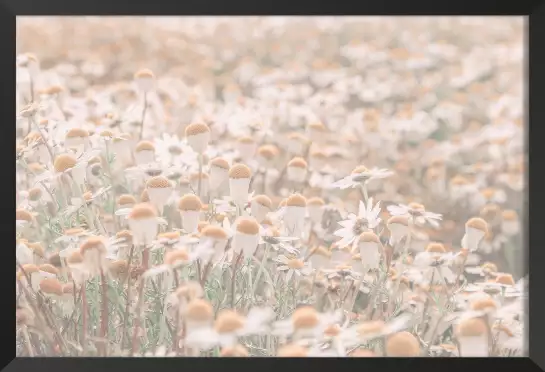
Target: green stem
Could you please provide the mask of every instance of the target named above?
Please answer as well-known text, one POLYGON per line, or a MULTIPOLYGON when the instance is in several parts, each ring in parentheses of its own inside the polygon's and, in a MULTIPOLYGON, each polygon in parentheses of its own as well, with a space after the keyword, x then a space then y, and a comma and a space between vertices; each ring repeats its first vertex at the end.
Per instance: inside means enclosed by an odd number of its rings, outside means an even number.
MULTIPOLYGON (((108 173, 108 177, 109 177, 112 183, 113 183, 113 177, 111 169, 110 158, 109 149, 109 145, 108 141, 105 142, 106 156, 106 168, 108 173)), ((116 188, 112 186, 111 200, 112 210, 112 214, 114 214, 114 221, 115 231, 118 231, 118 218, 116 218, 114 212, 115 212, 116 192, 116 188)))
POLYGON ((243 253, 243 251, 241 251, 238 256, 239 257, 232 257, 235 261, 233 265, 233 269, 231 285, 231 308, 234 309, 235 303, 235 297, 236 275, 237 267, 242 257, 243 253))
POLYGON ((367 207, 368 199, 368 194, 367 187, 366 183, 365 183, 361 185, 361 188, 364 199, 366 205, 367 207))
MULTIPOLYGON (((163 303, 163 307, 162 320, 160 324, 159 337, 159 344, 164 344, 165 340, 164 340, 166 333, 166 329, 168 325, 167 314, 167 298, 166 295, 163 303)), ((172 284, 173 276, 176 275, 174 270, 167 273, 167 278, 163 283, 163 287, 162 289, 164 293, 168 294, 171 288, 172 284)))
MULTIPOLYGON (((407 235, 403 249, 403 252, 399 262, 403 265, 409 251, 411 243, 413 230, 413 226, 412 219, 409 219, 409 223, 408 227, 409 227, 408 235, 407 235)), ((400 272, 396 281, 396 290, 398 289, 400 284, 401 278, 401 274, 400 272)), ((395 245, 394 248, 394 253, 395 251, 395 245)))
POLYGON ((95 229, 94 217, 83 196, 80 186, 76 184, 76 183, 72 177, 69 178, 73 181, 74 188, 77 192, 83 204, 83 208, 84 208, 87 219, 88 220, 89 228, 94 231, 95 229))
POLYGON ((101 313, 101 328, 100 335, 105 341, 100 343, 99 354, 103 356, 107 356, 107 350, 108 348, 106 342, 108 338, 108 294, 107 296, 108 284, 104 272, 101 268, 101 273, 100 277, 101 285, 102 304, 101 313))
POLYGON ((142 140, 143 138, 143 133, 145 118, 148 104, 147 99, 147 92, 144 92, 144 96, 143 101, 144 106, 142 111, 141 124, 140 128, 139 139, 142 140))
POLYGON ((264 269, 265 264, 268 257, 268 255, 270 248, 270 244, 267 243, 265 248, 265 252, 263 257, 260 263, 260 266, 256 276, 255 281, 252 286, 251 291, 252 298, 256 290, 259 280, 264 269))
POLYGON ((122 334, 121 347, 124 347, 124 342, 126 335, 126 330, 128 323, 128 321, 130 306, 131 280, 131 264, 133 259, 134 249, 134 245, 131 245, 128 261, 127 268, 128 275, 127 276, 127 288, 126 305, 123 320, 122 334))

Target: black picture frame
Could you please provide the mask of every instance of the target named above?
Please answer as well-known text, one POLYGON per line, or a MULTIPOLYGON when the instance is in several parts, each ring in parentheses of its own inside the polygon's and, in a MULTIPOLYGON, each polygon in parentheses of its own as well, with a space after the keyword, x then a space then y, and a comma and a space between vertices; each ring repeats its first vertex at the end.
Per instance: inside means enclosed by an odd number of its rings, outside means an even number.
POLYGON ((284 368, 330 370, 350 368, 376 370, 400 369, 417 370, 447 370, 460 371, 465 369, 520 370, 530 371, 545 370, 544 332, 545 298, 541 297, 545 280, 545 237, 543 226, 545 183, 539 170, 545 146, 538 141, 544 140, 545 109, 545 1, 524 0, 515 2, 482 0, 478 1, 459 0, 442 2, 430 0, 332 1, 279 1, 269 2, 204 0, 194 1, 133 0, 124 2, 107 0, 80 1, 68 0, 0 0, 0 72, 0 88, 2 92, 0 150, 7 162, 4 166, 0 210, 4 223, 0 223, 3 260, 13 262, 15 254, 12 247, 15 231, 13 212, 15 189, 15 171, 13 159, 15 155, 15 97, 15 24, 17 15, 260 15, 284 14, 289 15, 355 15, 527 15, 527 93, 528 111, 527 124, 529 161, 527 170, 526 235, 527 270, 530 274, 529 313, 529 358, 433 358, 401 359, 379 358, 306 359, 257 358, 245 359, 209 358, 14 358, 16 348, 13 339, 15 329, 12 302, 15 278, 11 270, 0 270, 7 301, 0 306, 6 314, 0 318, 6 323, 0 337, 5 339, 7 346, 0 348, 0 366, 6 371, 61 371, 66 370, 89 371, 94 370, 111 371, 125 369, 136 372, 159 369, 163 372, 184 370, 197 371, 237 369, 279 370, 284 368))

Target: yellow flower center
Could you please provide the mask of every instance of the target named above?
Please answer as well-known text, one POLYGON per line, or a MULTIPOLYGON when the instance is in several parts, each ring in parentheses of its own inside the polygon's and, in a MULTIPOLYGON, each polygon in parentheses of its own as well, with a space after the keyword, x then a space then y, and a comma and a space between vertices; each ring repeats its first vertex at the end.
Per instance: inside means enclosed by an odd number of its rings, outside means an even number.
POLYGON ((287 262, 287 266, 291 269, 299 269, 303 268, 304 264, 303 261, 302 261, 298 259, 292 259, 287 262))

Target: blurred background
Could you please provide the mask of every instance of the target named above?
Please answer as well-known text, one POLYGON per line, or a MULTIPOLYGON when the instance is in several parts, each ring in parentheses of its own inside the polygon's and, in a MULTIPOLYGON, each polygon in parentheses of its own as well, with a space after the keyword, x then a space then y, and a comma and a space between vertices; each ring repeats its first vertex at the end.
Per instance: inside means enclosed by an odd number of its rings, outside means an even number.
POLYGON ((363 74, 380 73, 380 61, 404 61, 413 57, 421 57, 436 48, 448 64, 442 66, 441 76, 436 78, 451 79, 461 75, 466 64, 481 57, 484 63, 496 63, 510 66, 501 79, 504 85, 522 83, 523 66, 520 62, 523 52, 524 21, 522 17, 279 17, 131 17, 83 17, 17 17, 17 53, 32 51, 39 56, 42 68, 48 69, 59 64, 71 64, 88 79, 88 84, 108 84, 121 80, 131 79, 135 71, 143 67, 152 69, 160 77, 171 75, 184 80, 189 85, 215 77, 212 81, 218 90, 230 82, 232 71, 245 64, 256 63, 261 73, 280 67, 290 72, 300 69, 338 67, 354 69, 363 74), (352 44, 354 50, 368 56, 357 63, 341 50, 352 44), (493 46, 493 55, 484 56, 483 51, 493 46), (372 70, 361 70, 372 65, 372 70))

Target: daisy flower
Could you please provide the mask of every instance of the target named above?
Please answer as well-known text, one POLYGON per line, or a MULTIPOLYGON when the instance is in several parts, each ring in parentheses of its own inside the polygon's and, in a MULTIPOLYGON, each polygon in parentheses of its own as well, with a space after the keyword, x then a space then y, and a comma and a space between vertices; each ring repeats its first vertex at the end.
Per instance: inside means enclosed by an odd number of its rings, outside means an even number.
POLYGON ((42 280, 48 278, 55 278, 56 274, 51 272, 48 270, 43 270, 41 266, 39 266, 32 264, 27 264, 25 265, 21 265, 17 274, 17 279, 21 281, 23 285, 27 285, 31 287, 35 291, 39 290, 39 285, 42 280), (30 280, 30 282, 27 281, 30 280))
POLYGON ((360 274, 354 270, 352 270, 352 267, 348 265, 339 265, 331 269, 321 269, 320 271, 325 274, 328 279, 335 279, 356 281, 360 276, 360 274))
POLYGON ((502 354, 506 356, 522 356, 522 352, 524 351, 525 337, 522 323, 516 322, 505 323, 507 322, 502 322, 492 325, 492 331, 495 336, 495 344, 502 354))
POLYGON ((216 345, 217 340, 216 333, 212 326, 214 319, 214 311, 212 306, 207 300, 196 298, 188 302, 183 311, 184 319, 187 331, 187 336, 185 337, 184 344, 189 347, 199 350, 206 350, 211 348, 216 345))
POLYGON ((24 265, 27 264, 33 264, 37 263, 43 256, 43 247, 38 243, 30 243, 24 239, 19 239, 16 244, 16 258, 20 264, 24 265))
POLYGON ((378 338, 388 336, 408 328, 410 325, 412 317, 410 314, 404 314, 390 320, 391 321, 386 322, 379 320, 362 322, 346 329, 341 336, 342 341, 347 348, 361 343, 365 343, 378 338))
POLYGON ((385 350, 387 357, 419 357, 422 353, 421 349, 421 345, 419 341, 414 334, 406 331, 394 333, 386 341, 385 350))
POLYGON ((393 205, 389 205, 387 208, 388 212, 393 216, 400 216, 407 215, 411 216, 416 223, 420 224, 427 223, 435 227, 440 226, 438 221, 442 220, 442 215, 435 213, 426 211, 424 206, 420 204, 416 203, 410 203, 409 205, 401 204, 393 205))
POLYGON ((69 217, 86 205, 88 206, 92 204, 95 200, 100 198, 106 194, 111 188, 111 186, 103 187, 93 193, 87 192, 83 194, 82 198, 71 198, 71 205, 67 207, 63 213, 65 217, 69 217))
POLYGON ((501 189, 497 189, 489 187, 489 188, 482 189, 479 193, 474 195, 473 201, 478 208, 483 207, 488 204, 502 204, 506 202, 507 196, 505 192, 501 189))
POLYGON ((501 250, 504 245, 508 240, 508 237, 501 234, 494 234, 490 229, 485 236, 480 242, 478 248, 478 252, 484 255, 488 255, 492 254, 501 250))
POLYGON ((381 179, 389 177, 394 173, 386 169, 382 169, 376 168, 368 169, 363 166, 359 166, 352 171, 351 175, 348 176, 330 185, 332 189, 333 188, 339 188, 343 190, 348 188, 352 188, 359 187, 365 184, 370 180, 381 179))
POLYGON ((129 226, 133 236, 133 241, 135 245, 142 245, 144 246, 152 243, 155 239, 158 233, 159 225, 166 224, 166 221, 159 217, 158 217, 156 209, 149 203, 141 203, 135 205, 131 208, 118 209, 115 214, 119 216, 125 216, 128 220, 129 226))
POLYGON ((93 235, 95 231, 90 231, 77 227, 69 228, 64 230, 62 235, 56 239, 55 238, 55 243, 63 243, 67 245, 71 245, 79 242, 86 237, 93 235))
POLYGON ((33 222, 35 221, 35 217, 37 216, 37 212, 31 212, 27 210, 20 208, 19 207, 16 211, 16 224, 17 228, 22 229, 26 227, 30 227, 33 222))
POLYGON ((157 236, 157 240, 153 241, 151 249, 153 250, 158 249, 164 248, 168 250, 169 249, 174 249, 175 246, 181 242, 181 236, 180 231, 173 231, 169 232, 161 233, 157 236))
MULTIPOLYGON (((183 248, 176 248, 171 251, 167 252, 164 256, 163 264, 154 267, 146 271, 143 275, 144 278, 149 278, 158 276, 164 273, 172 273, 173 270, 179 267, 190 264, 200 258, 208 257, 210 255, 210 251, 205 251, 204 249, 200 249, 190 252, 183 248)), ((170 275, 169 274, 169 279, 172 279, 170 275)), ((169 288, 170 284, 165 287, 169 288)))
POLYGON ((351 317, 347 316, 344 322, 340 325, 335 322, 330 323, 324 331, 323 339, 326 343, 325 345, 321 344, 314 345, 317 350, 311 350, 312 356, 325 357, 331 356, 336 357, 342 357, 346 356, 347 352, 345 345, 343 341, 346 339, 346 335, 350 328, 351 317))
POLYGON ((309 339, 319 339, 323 337, 325 329, 331 324, 339 322, 342 316, 342 312, 326 313, 320 313, 312 307, 308 306, 301 306, 294 311, 290 319, 288 319, 277 321, 272 324, 272 334, 277 336, 284 337, 292 335, 296 340, 309 339))
POLYGON ((457 348, 455 345, 446 343, 448 344, 444 344, 434 345, 429 348, 429 349, 433 356, 442 357, 455 357, 459 356, 457 348))
POLYGON ((279 265, 276 270, 286 273, 285 279, 287 283, 290 282, 291 278, 294 276, 298 278, 302 276, 306 276, 310 274, 312 270, 308 262, 306 262, 301 258, 293 257, 295 258, 289 258, 284 255, 279 255, 275 260, 279 265))
POLYGON ((216 333, 217 341, 221 346, 226 347, 233 346, 237 344, 240 337, 265 334, 269 332, 269 324, 274 318, 275 314, 273 310, 269 308, 263 308, 253 307, 245 317, 236 313, 232 310, 221 310, 217 317, 214 326, 216 333))
POLYGON ((466 319, 456 326, 456 336, 459 346, 459 354, 463 357, 489 357, 489 328, 484 320, 477 318, 472 318, 470 319, 466 319))
POLYGON ((17 151, 17 159, 23 158, 30 160, 36 160, 41 163, 46 164, 51 161, 51 155, 48 146, 52 146, 48 142, 44 142, 44 138, 41 133, 35 132, 31 132, 24 138, 22 147, 17 151))
POLYGON ((163 133, 162 138, 155 138, 155 145, 157 160, 165 166, 176 165, 178 166, 183 165, 188 166, 197 162, 197 155, 185 142, 181 140, 175 135, 170 135, 167 133, 163 133))
POLYGON ((275 251, 284 250, 291 255, 299 254, 299 249, 298 249, 287 243, 292 242, 299 240, 299 238, 286 236, 280 236, 280 232, 274 228, 267 228, 269 229, 264 229, 261 238, 264 243, 270 244, 275 251))
POLYGON ((415 257, 412 265, 421 269, 423 275, 422 280, 431 284, 442 284, 444 279, 449 283, 453 283, 455 280, 455 276, 449 267, 456 256, 452 253, 447 253, 445 247, 439 243, 430 243, 424 252, 418 253, 415 257), (440 275, 434 275, 438 273, 440 275))
POLYGON ((326 248, 321 246, 318 246, 311 249, 308 259, 313 269, 317 270, 321 270, 329 268, 331 264, 332 253, 326 248))
POLYGON ((87 172, 86 172, 89 161, 100 154, 100 150, 96 149, 93 149, 82 153, 78 157, 70 153, 61 154, 56 157, 53 164, 53 169, 45 171, 35 178, 35 183, 39 183, 46 180, 54 180, 58 182, 66 175, 69 175, 78 186, 83 186, 87 176, 87 172))
POLYGON ((18 119, 21 118, 25 118, 25 119, 34 117, 39 111, 46 108, 45 104, 44 102, 38 103, 40 102, 31 102, 20 110, 19 113, 16 118, 18 119))
POLYGON ((347 219, 337 223, 344 228, 335 231, 334 235, 338 236, 342 238, 337 244, 340 248, 347 246, 353 243, 356 244, 359 237, 363 232, 370 231, 377 227, 381 220, 379 216, 381 212, 380 201, 373 206, 373 198, 370 198, 367 203, 360 200, 358 214, 349 214, 347 219))
POLYGON ((124 170, 127 180, 132 181, 136 184, 147 181, 149 178, 156 177, 162 174, 164 169, 162 165, 156 162, 151 162, 149 163, 139 164, 133 167, 129 167, 124 170))
POLYGON ((486 293, 495 294, 501 294, 502 297, 517 297, 523 295, 523 288, 522 282, 517 284, 514 280, 511 274, 501 273, 495 273, 493 280, 489 280, 484 282, 475 283, 476 286, 482 288, 480 289, 486 293))
POLYGON ((316 188, 326 189, 334 182, 335 176, 335 171, 330 165, 325 165, 324 167, 312 171, 308 182, 310 186, 316 188))
MULTIPOLYGON (((227 213, 232 215, 236 214, 237 206, 234 200, 229 196, 223 196, 219 199, 215 199, 211 202, 213 203, 215 212, 219 214, 225 214, 227 213)), ((247 203, 251 202, 253 198, 254 192, 251 192, 248 196, 247 203)), ((249 204, 244 204, 243 207, 246 208, 249 204)))
POLYGON ((207 225, 202 230, 199 239, 199 244, 192 250, 202 256, 202 261, 207 262, 211 259, 213 264, 218 264, 226 257, 226 251, 232 231, 215 225, 207 225))
POLYGON ((246 260, 250 260, 255 253, 259 244, 262 243, 262 237, 263 229, 253 217, 239 217, 234 224, 234 228, 228 228, 231 236, 233 236, 231 244, 234 253, 237 255, 243 254, 246 260))
POLYGON ((479 275, 485 277, 495 277, 498 272, 498 267, 493 263, 489 262, 485 262, 480 266, 468 267, 464 270, 470 274, 479 275))
POLYGON ((292 194, 287 198, 285 207, 283 207, 281 212, 284 228, 288 232, 290 236, 294 236, 301 237, 305 233, 304 229, 306 221, 305 219, 306 215, 306 210, 307 202, 305 197, 299 194, 292 194))
MULTIPOLYGON (((502 308, 500 303, 492 297, 484 292, 480 291, 469 294, 471 295, 461 304, 463 311, 455 312, 449 315, 449 319, 458 324, 469 319, 477 319, 485 317, 489 320, 493 321, 501 308, 502 308)), ((508 306, 507 309, 511 309, 508 306)))

